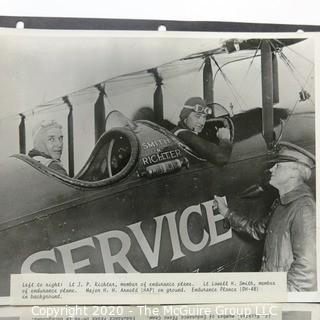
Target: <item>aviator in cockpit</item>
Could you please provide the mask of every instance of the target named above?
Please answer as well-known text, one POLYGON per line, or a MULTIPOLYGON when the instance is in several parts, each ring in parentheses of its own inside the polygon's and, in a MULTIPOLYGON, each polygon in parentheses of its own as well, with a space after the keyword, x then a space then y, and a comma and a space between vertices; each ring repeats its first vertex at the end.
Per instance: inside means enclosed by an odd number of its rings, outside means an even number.
POLYGON ((201 157, 217 165, 225 165, 229 161, 232 151, 232 146, 230 134, 230 130, 225 127, 218 128, 216 132, 217 143, 211 142, 198 135, 203 131, 208 115, 212 114, 212 110, 208 107, 203 99, 199 97, 192 97, 186 101, 180 113, 180 120, 177 127, 173 129, 173 133, 184 142, 195 152, 201 157))

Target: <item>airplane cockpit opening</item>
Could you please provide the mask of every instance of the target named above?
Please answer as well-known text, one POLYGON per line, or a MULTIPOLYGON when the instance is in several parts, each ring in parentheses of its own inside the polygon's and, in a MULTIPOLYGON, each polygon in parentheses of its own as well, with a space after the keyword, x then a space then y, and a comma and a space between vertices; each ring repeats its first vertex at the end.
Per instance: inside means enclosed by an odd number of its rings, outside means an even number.
POLYGON ((86 163, 76 176, 72 177, 65 176, 58 173, 54 170, 47 167, 26 155, 13 155, 12 157, 23 161, 40 172, 58 178, 60 181, 76 187, 90 188, 107 186, 116 182, 129 175, 132 171, 137 162, 139 153, 139 143, 137 137, 130 129, 118 127, 110 130, 101 136, 94 148, 86 163))
POLYGON ((133 122, 125 117, 118 111, 113 111, 107 116, 105 125, 108 131, 102 134, 92 151, 88 159, 80 171, 73 177, 64 176, 45 166, 33 159, 25 155, 13 155, 13 157, 23 161, 41 173, 57 178, 62 182, 74 187, 91 188, 106 187, 114 184, 125 178, 131 180, 151 178, 179 171, 183 168, 189 168, 189 162, 194 163, 200 160, 193 153, 191 149, 187 151, 188 147, 186 146, 168 130, 152 122, 144 120, 133 122))
POLYGON ((132 130, 136 126, 133 122, 127 118, 120 112, 116 110, 112 110, 106 117, 105 122, 105 133, 101 136, 89 158, 84 166, 74 178, 78 180, 93 182, 108 179, 117 176, 123 177, 127 175, 137 161, 138 153, 138 140, 132 130))
POLYGON ((124 177, 131 170, 133 165, 136 163, 138 152, 133 151, 139 149, 136 147, 137 143, 135 135, 129 130, 125 128, 114 128, 104 134, 99 140, 88 160, 84 167, 75 177, 75 179, 86 181, 100 181, 114 177, 119 174, 124 177))
POLYGON ((232 120, 233 112, 233 107, 234 106, 230 105, 230 112, 225 107, 218 103, 212 103, 211 106, 213 113, 211 117, 207 120, 201 136, 206 139, 210 141, 218 144, 219 141, 216 135, 218 129, 223 128, 227 128, 230 132, 230 139, 232 143, 234 139, 235 131, 234 124, 232 120))

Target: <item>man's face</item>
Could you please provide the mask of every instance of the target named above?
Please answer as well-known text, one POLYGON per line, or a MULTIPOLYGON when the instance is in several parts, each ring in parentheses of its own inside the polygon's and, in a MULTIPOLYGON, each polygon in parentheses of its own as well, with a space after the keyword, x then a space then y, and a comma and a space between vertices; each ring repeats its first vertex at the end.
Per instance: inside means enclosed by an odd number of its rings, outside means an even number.
POLYGON ((206 115, 202 113, 192 112, 191 112, 185 121, 186 126, 191 130, 197 133, 200 133, 202 130, 205 124, 206 120, 206 115))
POLYGON ((286 184, 290 178, 296 175, 296 166, 294 162, 279 162, 281 163, 276 163, 270 170, 271 174, 271 178, 270 179, 269 184, 277 188, 286 184))
POLYGON ((47 150, 52 159, 56 160, 60 160, 62 152, 63 146, 63 137, 61 129, 57 128, 51 128, 47 130, 45 142, 47 150))

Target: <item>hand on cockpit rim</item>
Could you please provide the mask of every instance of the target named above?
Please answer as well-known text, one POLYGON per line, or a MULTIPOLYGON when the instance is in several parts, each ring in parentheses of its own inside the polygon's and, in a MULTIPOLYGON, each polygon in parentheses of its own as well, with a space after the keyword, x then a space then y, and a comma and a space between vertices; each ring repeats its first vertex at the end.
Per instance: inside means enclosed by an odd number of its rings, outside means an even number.
POLYGON ((219 140, 226 140, 224 139, 230 140, 231 136, 230 134, 230 130, 227 128, 226 128, 223 127, 218 129, 216 135, 219 140))
POLYGON ((221 197, 217 196, 214 196, 214 198, 218 207, 219 211, 220 214, 225 217, 227 216, 229 209, 227 203, 226 198, 225 196, 221 197))

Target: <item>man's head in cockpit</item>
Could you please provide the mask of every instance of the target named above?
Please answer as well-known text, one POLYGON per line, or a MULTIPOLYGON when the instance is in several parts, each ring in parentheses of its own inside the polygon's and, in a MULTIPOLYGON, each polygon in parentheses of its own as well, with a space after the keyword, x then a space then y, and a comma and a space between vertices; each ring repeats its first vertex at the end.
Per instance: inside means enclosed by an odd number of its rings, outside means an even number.
POLYGON ((189 129, 197 134, 201 132, 205 124, 207 116, 212 113, 212 110, 208 107, 203 99, 199 97, 192 97, 187 100, 184 105, 180 113, 180 124, 189 129))
POLYGON ((56 160, 60 160, 63 148, 63 140, 62 127, 57 121, 53 120, 43 120, 37 124, 34 128, 32 133, 33 135, 33 139, 34 149, 52 159, 56 160))

